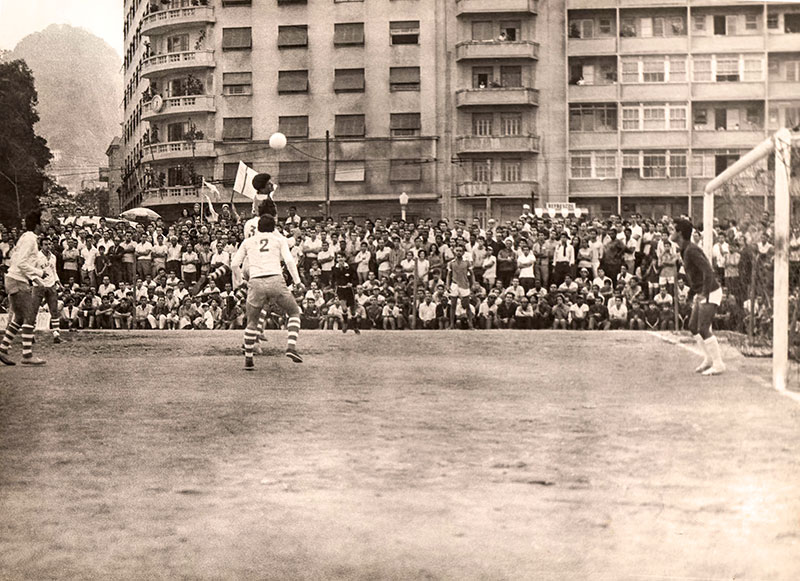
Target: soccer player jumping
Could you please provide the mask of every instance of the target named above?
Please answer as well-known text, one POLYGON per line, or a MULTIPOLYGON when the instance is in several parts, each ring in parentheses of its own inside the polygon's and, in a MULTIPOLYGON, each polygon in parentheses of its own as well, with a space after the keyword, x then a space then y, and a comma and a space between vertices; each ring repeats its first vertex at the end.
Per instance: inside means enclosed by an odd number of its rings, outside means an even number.
POLYGON ((694 370, 705 375, 716 375, 726 371, 721 356, 719 342, 712 332, 712 322, 722 297, 722 290, 709 261, 700 247, 691 241, 693 226, 688 220, 682 218, 675 221, 675 230, 671 236, 671 240, 679 245, 690 291, 694 295, 691 314, 688 326, 704 356, 703 362, 694 370))
POLYGON ((241 268, 246 259, 249 264, 249 281, 246 305, 247 327, 244 334, 245 352, 245 370, 250 371, 254 370, 253 352, 258 332, 259 315, 263 307, 271 300, 288 314, 288 346, 285 355, 297 363, 302 363, 302 356, 295 350, 301 322, 299 308, 283 277, 281 262, 285 263, 295 285, 300 286, 301 282, 297 267, 285 237, 275 231, 275 217, 266 213, 260 217, 258 223, 258 233, 243 242, 232 259, 232 266, 235 271, 241 268))
POLYGON ((22 365, 43 365, 45 361, 32 355, 32 347, 39 302, 35 300, 32 289, 33 285, 44 285, 45 272, 39 266, 39 252, 37 236, 41 229, 41 212, 33 211, 25 217, 25 232, 19 239, 10 256, 10 266, 5 278, 5 285, 13 315, 9 320, 0 348, 0 362, 6 365, 16 365, 7 355, 17 333, 21 331, 22 345, 22 365))

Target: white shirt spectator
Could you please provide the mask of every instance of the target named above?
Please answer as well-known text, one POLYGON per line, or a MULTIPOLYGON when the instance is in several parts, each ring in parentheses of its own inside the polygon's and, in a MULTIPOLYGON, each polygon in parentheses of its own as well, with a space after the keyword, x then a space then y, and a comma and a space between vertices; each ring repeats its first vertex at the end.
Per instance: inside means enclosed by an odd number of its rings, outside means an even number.
POLYGON ((98 288, 98 295, 101 297, 112 294, 116 291, 116 286, 112 283, 106 284, 100 284, 98 288))
POLYGON ((437 305, 433 302, 427 303, 427 301, 423 301, 418 308, 418 315, 420 319, 425 322, 431 321, 436 319, 436 309, 437 305))
POLYGON ((627 320, 628 313, 627 308, 623 302, 617 305, 616 301, 613 301, 608 308, 609 314, 609 319, 627 320))

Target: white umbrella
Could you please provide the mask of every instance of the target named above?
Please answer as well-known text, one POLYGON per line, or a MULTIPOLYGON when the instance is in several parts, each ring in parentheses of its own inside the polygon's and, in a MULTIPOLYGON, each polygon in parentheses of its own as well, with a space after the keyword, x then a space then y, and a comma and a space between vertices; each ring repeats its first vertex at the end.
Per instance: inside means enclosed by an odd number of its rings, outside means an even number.
POLYGON ((121 213, 121 217, 134 220, 137 219, 156 220, 162 217, 161 216, 149 208, 139 207, 138 208, 134 208, 121 213))

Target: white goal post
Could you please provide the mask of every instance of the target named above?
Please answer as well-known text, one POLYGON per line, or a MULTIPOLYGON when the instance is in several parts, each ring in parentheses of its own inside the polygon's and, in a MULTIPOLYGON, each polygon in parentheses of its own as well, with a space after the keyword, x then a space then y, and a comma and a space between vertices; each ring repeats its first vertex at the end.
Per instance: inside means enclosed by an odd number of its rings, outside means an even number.
POLYGON ((775 204, 774 243, 774 289, 773 312, 773 386, 780 391, 784 391, 786 387, 788 368, 789 312, 789 246, 791 209, 789 187, 791 164, 791 153, 792 143, 800 141, 800 135, 793 134, 789 129, 784 128, 757 146, 708 183, 704 192, 703 227, 703 249, 707 256, 712 259, 714 220, 714 192, 751 166, 774 152, 775 158, 774 198, 775 204))

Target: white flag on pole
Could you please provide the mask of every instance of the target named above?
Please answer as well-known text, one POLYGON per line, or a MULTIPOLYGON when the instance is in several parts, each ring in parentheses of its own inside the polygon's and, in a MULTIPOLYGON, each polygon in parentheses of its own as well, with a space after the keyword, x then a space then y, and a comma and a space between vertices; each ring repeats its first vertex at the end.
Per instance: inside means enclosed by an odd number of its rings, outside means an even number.
POLYGON ((242 194, 250 199, 254 199, 257 193, 252 184, 252 179, 257 175, 256 171, 248 167, 245 163, 240 161, 239 164, 233 190, 234 192, 242 194))
POLYGON ((218 188, 212 184, 208 183, 207 181, 203 179, 202 185, 213 193, 216 200, 220 200, 221 198, 221 194, 218 188))

